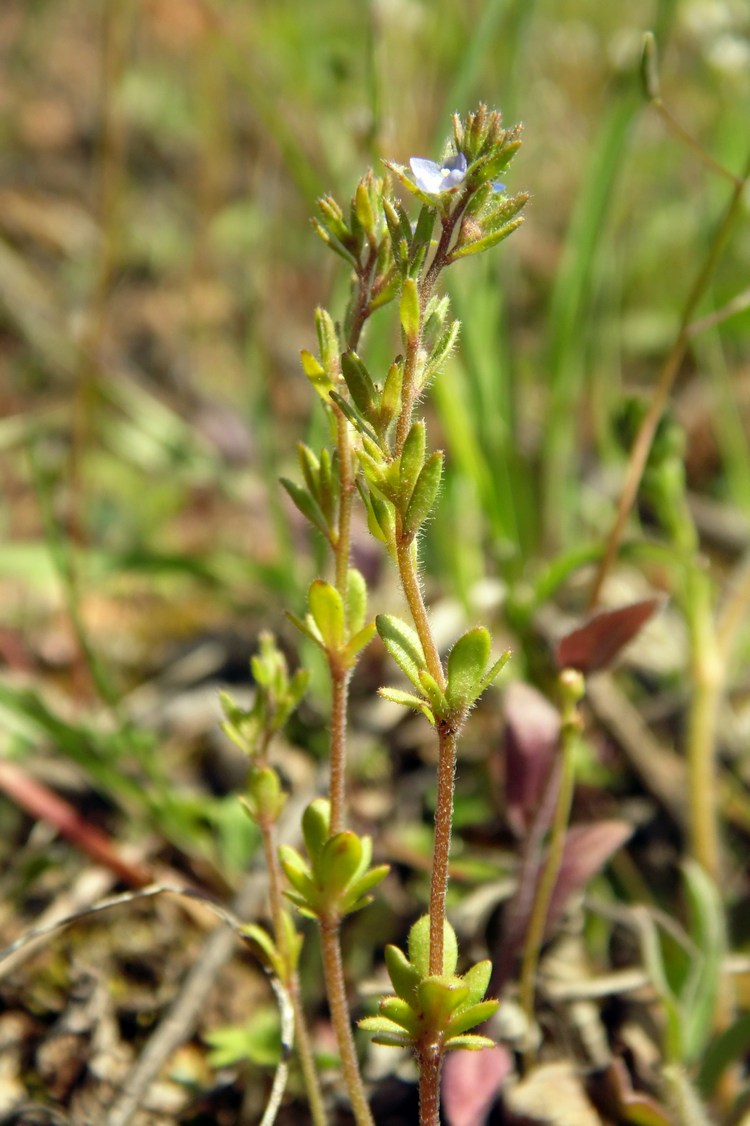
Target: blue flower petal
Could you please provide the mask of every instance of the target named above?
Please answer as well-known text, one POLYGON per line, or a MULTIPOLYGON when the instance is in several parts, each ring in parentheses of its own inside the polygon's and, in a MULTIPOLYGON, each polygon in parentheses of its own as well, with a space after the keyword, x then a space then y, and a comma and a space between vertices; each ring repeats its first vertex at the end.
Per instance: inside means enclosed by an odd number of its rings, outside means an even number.
POLYGON ((416 186, 425 193, 435 195, 453 188, 462 182, 465 176, 467 168, 467 161, 463 153, 459 153, 455 156, 447 159, 440 164, 427 159, 414 157, 409 162, 416 186))

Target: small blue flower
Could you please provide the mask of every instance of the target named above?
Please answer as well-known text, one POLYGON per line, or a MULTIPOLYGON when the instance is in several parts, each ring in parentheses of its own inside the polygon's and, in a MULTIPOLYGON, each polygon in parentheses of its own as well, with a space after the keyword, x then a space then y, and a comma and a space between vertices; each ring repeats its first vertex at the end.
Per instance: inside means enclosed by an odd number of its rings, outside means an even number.
POLYGON ((497 180, 491 182, 491 185, 494 193, 498 194, 504 192, 506 188, 505 184, 497 180))
POLYGON ((462 152, 457 155, 446 159, 441 163, 422 158, 411 158, 409 163, 416 186, 422 191, 430 195, 435 195, 453 189, 463 181, 467 170, 467 160, 462 152))

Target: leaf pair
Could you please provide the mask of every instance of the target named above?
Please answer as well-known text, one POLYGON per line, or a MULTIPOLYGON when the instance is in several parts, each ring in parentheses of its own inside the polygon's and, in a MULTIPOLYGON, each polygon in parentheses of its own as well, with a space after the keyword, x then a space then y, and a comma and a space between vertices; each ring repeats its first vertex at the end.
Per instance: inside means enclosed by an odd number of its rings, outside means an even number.
POLYGON ((353 568, 348 571, 346 602, 335 587, 326 581, 317 578, 311 585, 308 592, 308 603, 309 611, 303 619, 289 613, 289 617, 299 630, 316 643, 326 654, 330 663, 335 663, 340 670, 345 671, 353 668, 362 650, 374 637, 376 625, 372 622, 365 624, 367 601, 367 591, 365 579, 360 572, 353 568))
POLYGON ((476 627, 469 630, 457 640, 448 657, 446 689, 440 687, 428 670, 419 639, 415 631, 402 620, 392 615, 378 615, 375 623, 379 634, 389 654, 419 692, 419 696, 393 688, 380 688, 380 696, 423 713, 433 726, 437 719, 460 723, 478 698, 495 679, 509 658, 509 650, 488 667, 492 640, 485 627, 476 627))
POLYGON ((302 818, 302 832, 309 860, 305 861, 296 849, 286 845, 279 848, 279 859, 292 888, 285 894, 303 914, 329 924, 336 923, 345 916, 359 910, 372 900, 370 893, 385 877, 389 870, 387 864, 371 868, 372 840, 347 830, 329 836, 330 805, 325 799, 317 799, 308 806, 302 818))
POLYGON ((483 1000, 492 971, 489 960, 477 963, 463 976, 456 975, 457 945, 455 933, 448 922, 444 923, 443 974, 429 975, 429 915, 419 919, 411 928, 408 941, 408 957, 397 947, 389 944, 385 951, 386 966, 396 995, 382 998, 379 1005, 380 1014, 360 1021, 359 1027, 374 1034, 374 1041, 381 1045, 414 1048, 418 1053, 421 1046, 438 1044, 442 1052, 459 1048, 477 1049, 492 1046, 492 1041, 483 1036, 468 1033, 470 1029, 488 1019, 498 1008, 498 1000, 483 1000))

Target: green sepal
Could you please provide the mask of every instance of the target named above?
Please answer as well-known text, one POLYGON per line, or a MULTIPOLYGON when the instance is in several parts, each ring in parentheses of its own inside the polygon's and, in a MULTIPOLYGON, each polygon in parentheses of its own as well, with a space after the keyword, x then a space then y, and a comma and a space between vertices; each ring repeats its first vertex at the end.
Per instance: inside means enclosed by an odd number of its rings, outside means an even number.
POLYGON ((342 373, 353 402, 362 415, 367 421, 371 421, 375 404, 376 394, 375 385, 365 365, 353 349, 342 353, 341 360, 342 373))
POLYGON ((366 184, 360 180, 355 190, 354 203, 357 220, 369 239, 374 239, 376 223, 371 201, 366 184))
POLYGON ((429 248, 435 224, 435 207, 434 203, 422 205, 414 230, 412 240, 413 254, 413 258, 416 257, 416 253, 420 250, 429 248))
POLYGON ((444 455, 443 451, 437 450, 426 461, 421 471, 414 487, 404 520, 404 531, 409 535, 415 535, 428 516, 436 500, 442 477, 444 455))
POLYGON ((324 195, 317 200, 318 207, 326 223, 329 232, 342 243, 346 243, 352 237, 345 221, 343 211, 335 198, 329 195, 324 195))
POLYGON ((392 702, 419 712, 425 716, 431 726, 435 727, 435 715, 424 699, 404 691, 394 688, 382 687, 377 691, 381 697, 392 702))
POLYGON ((369 304, 369 308, 371 312, 383 307, 391 302, 398 294, 400 287, 400 275, 395 267, 391 265, 386 275, 382 277, 380 286, 372 297, 369 304))
POLYGON ((302 350, 300 354, 301 361, 304 372, 313 387, 324 402, 328 401, 329 396, 335 385, 329 374, 316 357, 306 350, 302 350))
POLYGON ((421 979, 419 971, 409 960, 399 947, 390 944, 385 947, 384 956, 389 976, 396 995, 413 1007, 417 999, 417 987, 421 979))
POLYGON ((407 506, 413 492, 419 475, 425 463, 426 439, 426 427, 424 421, 420 419, 413 423, 404 442, 399 465, 399 498, 402 505, 407 506))
POLYGON ((315 865, 329 836, 330 818, 330 802, 324 798, 317 798, 308 804, 303 813, 301 824, 303 838, 305 847, 311 860, 315 865))
POLYGON ((311 615, 320 633, 327 651, 331 653, 338 652, 345 640, 345 615, 344 606, 341 596, 334 586, 321 579, 315 579, 309 588, 308 601, 311 615))
MULTIPOLYGON (((427 914, 420 917, 412 926, 409 931, 408 942, 409 959, 423 979, 429 977, 429 956, 430 918, 427 914)), ((451 975, 455 973, 458 957, 458 945, 455 931, 448 921, 444 919, 443 936, 443 975, 451 975)))
POLYGON ((456 641, 448 656, 446 696, 450 707, 465 711, 476 701, 491 651, 491 638, 486 628, 480 626, 469 630, 456 641))
POLYGON ((482 252, 498 244, 506 238, 524 222, 524 218, 520 216, 505 224, 491 233, 459 245, 451 251, 448 259, 449 263, 466 256, 482 252))
POLYGON ((496 1046, 494 1041, 488 1037, 476 1034, 472 1035, 470 1034, 450 1038, 444 1045, 444 1050, 447 1051, 460 1049, 471 1050, 478 1050, 492 1048, 496 1046))
POLYGON ((416 688, 421 688, 419 674, 426 666, 418 636, 415 631, 402 620, 393 615, 381 614, 375 618, 378 633, 389 654, 416 688))
POLYGON ((383 199, 383 211, 391 241, 393 256, 400 274, 405 275, 408 268, 409 249, 411 244, 412 233, 408 217, 401 203, 396 200, 395 205, 389 199, 383 199))
MULTIPOLYGON (((424 204, 428 207, 434 210, 438 208, 438 196, 425 192, 415 183, 406 167, 390 161, 385 160, 384 163, 406 189, 424 204)), ((447 193, 439 193, 444 194, 449 198, 454 192, 447 193)), ((442 206, 448 206, 447 203, 442 206)))
POLYGON ((330 540, 330 531, 324 515, 316 500, 302 487, 289 479, 281 477, 280 482, 297 508, 309 522, 323 534, 325 538, 330 540))
POLYGON ((355 270, 358 266, 357 258, 340 240, 330 233, 320 221, 315 218, 311 218, 311 224, 313 228, 325 244, 337 254, 341 257, 355 270))
POLYGON ((420 328, 420 303, 418 287, 413 278, 409 277, 404 279, 399 309, 400 321, 405 340, 413 344, 418 339, 420 328))

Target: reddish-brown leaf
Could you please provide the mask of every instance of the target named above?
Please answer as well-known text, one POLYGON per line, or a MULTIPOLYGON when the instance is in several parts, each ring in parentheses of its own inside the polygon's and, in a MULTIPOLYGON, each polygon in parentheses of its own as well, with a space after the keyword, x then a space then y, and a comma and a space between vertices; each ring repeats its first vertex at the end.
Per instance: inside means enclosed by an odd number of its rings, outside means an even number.
POLYGON ((556 649, 556 660, 559 668, 574 668, 587 675, 605 668, 635 636, 645 624, 664 604, 663 597, 655 597, 612 610, 604 611, 593 616, 586 623, 564 636, 558 643, 556 649))

